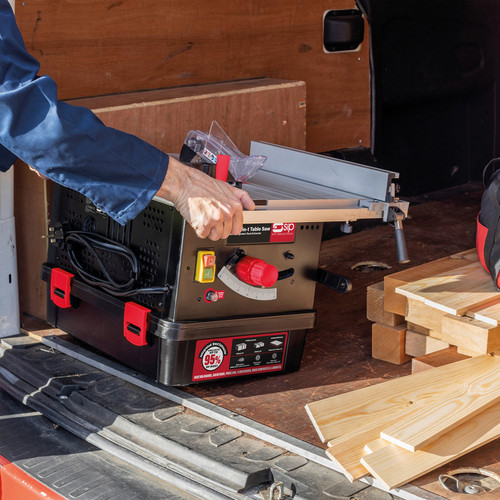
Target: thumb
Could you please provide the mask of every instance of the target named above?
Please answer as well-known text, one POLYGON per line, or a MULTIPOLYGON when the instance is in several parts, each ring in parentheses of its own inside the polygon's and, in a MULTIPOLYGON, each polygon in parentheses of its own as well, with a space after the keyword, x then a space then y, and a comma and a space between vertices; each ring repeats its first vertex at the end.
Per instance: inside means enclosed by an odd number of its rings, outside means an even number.
POLYGON ((238 197, 243 207, 243 209, 248 210, 254 210, 255 208, 255 204, 251 197, 250 196, 246 191, 239 189, 236 188, 237 192, 235 193, 238 197))

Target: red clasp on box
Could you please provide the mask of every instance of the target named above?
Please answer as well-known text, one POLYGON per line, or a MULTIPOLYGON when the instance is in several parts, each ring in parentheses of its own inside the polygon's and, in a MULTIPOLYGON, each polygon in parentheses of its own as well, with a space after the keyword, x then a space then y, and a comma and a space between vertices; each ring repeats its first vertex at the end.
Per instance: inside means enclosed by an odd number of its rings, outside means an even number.
POLYGON ((74 275, 68 272, 58 268, 54 268, 51 273, 50 292, 50 298, 54 304, 61 308, 67 308, 71 307, 70 299, 71 285, 71 281, 74 275))
POLYGON ((147 343, 146 338, 146 334, 148 322, 148 317, 151 310, 133 302, 127 302, 125 305, 124 315, 123 332, 125 338, 132 344, 136 346, 145 346, 147 343))

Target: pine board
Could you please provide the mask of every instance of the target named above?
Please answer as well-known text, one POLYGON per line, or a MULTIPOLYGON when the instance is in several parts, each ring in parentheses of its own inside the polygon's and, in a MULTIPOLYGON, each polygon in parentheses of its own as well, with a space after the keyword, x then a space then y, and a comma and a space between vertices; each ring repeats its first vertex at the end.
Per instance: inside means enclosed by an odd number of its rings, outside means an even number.
POLYGON ((394 444, 390 444, 367 455, 360 460, 373 476, 379 480, 389 489, 395 488, 405 484, 416 478, 441 466, 492 441, 500 436, 500 405, 496 404, 442 436, 421 450, 413 452, 404 449, 394 444))
POLYGON ((466 316, 485 322, 494 326, 500 326, 500 293, 499 297, 495 299, 491 302, 480 306, 474 307, 470 309, 466 312, 466 316))
POLYGON ((462 384, 453 391, 449 392, 445 390, 440 392, 444 395, 432 401, 409 412, 407 416, 399 420, 393 425, 381 432, 381 437, 410 451, 416 451, 423 448, 431 442, 493 405, 500 402, 500 387, 498 380, 500 373, 500 366, 497 367, 484 374, 464 380, 462 384))
POLYGON ((396 292, 409 298, 419 300, 427 305, 448 313, 462 316, 472 307, 487 303, 498 296, 498 292, 479 263, 473 263, 443 274, 422 279, 397 288, 396 292))
POLYGON ((385 310, 391 312, 402 315, 406 315, 406 297, 396 293, 396 288, 400 287, 415 281, 461 267, 468 262, 477 261, 477 255, 475 249, 471 249, 451 256, 439 259, 392 274, 384 277, 384 300, 385 310))
POLYGON ((321 440, 327 442, 339 436, 357 431, 362 426, 366 426, 386 421, 402 410, 413 404, 422 404, 436 396, 436 383, 440 382, 438 391, 453 390, 458 384, 469 376, 476 376, 494 367, 500 362, 495 356, 483 355, 434 369, 390 380, 383 383, 367 387, 308 404, 305 408, 321 440))

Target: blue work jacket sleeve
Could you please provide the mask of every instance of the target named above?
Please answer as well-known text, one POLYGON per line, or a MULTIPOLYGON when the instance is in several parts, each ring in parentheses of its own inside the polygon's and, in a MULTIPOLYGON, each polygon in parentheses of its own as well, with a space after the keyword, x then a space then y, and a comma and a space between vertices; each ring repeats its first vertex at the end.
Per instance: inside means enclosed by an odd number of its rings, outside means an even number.
POLYGON ((27 52, 12 11, 7 0, 0 0, 0 171, 6 171, 15 159, 19 158, 53 181, 80 192, 92 200, 94 204, 120 223, 125 224, 143 210, 160 187, 168 167, 168 155, 136 137, 106 126, 88 109, 67 104, 58 100, 56 83, 49 76, 38 76, 39 63, 27 52))

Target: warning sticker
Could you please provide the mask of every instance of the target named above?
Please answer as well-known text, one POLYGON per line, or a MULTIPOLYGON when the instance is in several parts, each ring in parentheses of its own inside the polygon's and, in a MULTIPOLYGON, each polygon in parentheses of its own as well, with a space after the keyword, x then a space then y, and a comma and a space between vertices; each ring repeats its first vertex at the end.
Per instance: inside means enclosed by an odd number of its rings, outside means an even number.
POLYGON ((219 339, 201 340, 197 341, 194 360, 192 380, 197 381, 246 375, 258 373, 279 371, 283 370, 284 355, 288 336, 288 332, 275 333, 241 337, 231 337, 219 339))
POLYGON ((271 224, 245 224, 240 234, 238 235, 230 235, 227 239, 227 244, 260 243, 277 243, 294 242, 295 239, 296 223, 273 223, 271 224))

